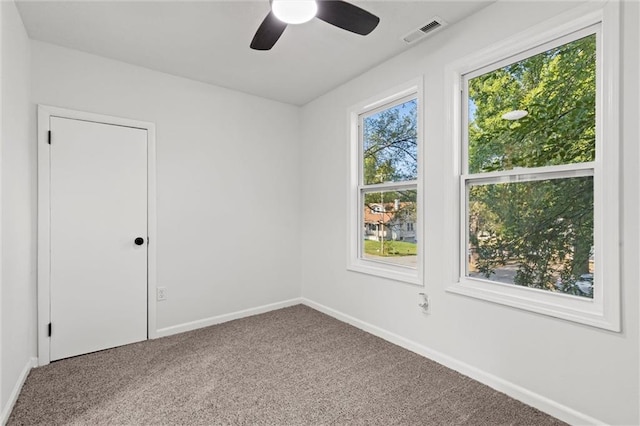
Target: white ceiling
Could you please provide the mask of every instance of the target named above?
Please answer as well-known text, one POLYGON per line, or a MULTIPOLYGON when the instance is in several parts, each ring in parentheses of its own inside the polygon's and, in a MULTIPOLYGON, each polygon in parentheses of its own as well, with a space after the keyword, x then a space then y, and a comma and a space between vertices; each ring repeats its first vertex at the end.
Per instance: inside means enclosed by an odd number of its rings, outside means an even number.
POLYGON ((248 48, 252 37, 269 10, 269 0, 253 1, 85 1, 39 1, 21 0, 18 6, 28 33, 31 38, 126 62, 148 68, 292 104, 302 105, 408 48, 402 37, 438 16, 451 24, 488 5, 492 1, 407 1, 397 0, 375 1, 350 1, 382 18, 379 26, 368 36, 363 37, 339 29, 317 19, 301 25, 290 25, 271 51, 255 51, 248 48))

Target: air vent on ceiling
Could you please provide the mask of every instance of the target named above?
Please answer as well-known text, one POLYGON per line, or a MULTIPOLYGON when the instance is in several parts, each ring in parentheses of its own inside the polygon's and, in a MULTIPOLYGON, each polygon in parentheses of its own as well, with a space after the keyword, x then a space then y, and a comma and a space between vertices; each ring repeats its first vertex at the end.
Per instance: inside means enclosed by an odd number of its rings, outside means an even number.
POLYGON ((439 17, 435 17, 429 21, 429 22, 417 29, 404 36, 403 39, 407 44, 411 44, 416 42, 422 39, 428 35, 433 33, 438 30, 447 25, 447 23, 439 17))

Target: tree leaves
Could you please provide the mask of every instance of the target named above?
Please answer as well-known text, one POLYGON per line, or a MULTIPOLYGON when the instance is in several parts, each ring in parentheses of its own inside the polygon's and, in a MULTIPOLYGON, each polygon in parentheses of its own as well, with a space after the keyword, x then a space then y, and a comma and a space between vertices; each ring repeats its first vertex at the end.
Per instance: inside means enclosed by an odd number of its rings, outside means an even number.
POLYGON ((535 167, 593 161, 595 156, 595 34, 537 55, 514 64, 469 80, 469 97, 475 108, 469 124, 469 171, 473 173, 511 169, 515 167, 535 167), (529 111, 529 116, 515 122, 501 119, 503 113, 517 109, 529 111))
POLYGON ((417 179, 417 100, 414 99, 387 109, 365 118, 363 124, 363 181, 365 185, 387 182, 394 182, 412 180, 417 179))

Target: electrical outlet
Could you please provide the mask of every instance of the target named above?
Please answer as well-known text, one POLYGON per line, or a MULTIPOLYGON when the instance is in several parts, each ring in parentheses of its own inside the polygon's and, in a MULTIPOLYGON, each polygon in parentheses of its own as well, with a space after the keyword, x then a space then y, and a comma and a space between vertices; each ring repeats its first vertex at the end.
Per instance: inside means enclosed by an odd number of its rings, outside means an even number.
POLYGON ((166 287, 158 287, 157 290, 157 300, 159 301, 163 301, 167 299, 167 291, 166 287))
POLYGON ((418 306, 423 309, 423 313, 428 314, 430 313, 431 306, 430 305, 430 299, 428 295, 424 293, 419 293, 418 296, 418 306))

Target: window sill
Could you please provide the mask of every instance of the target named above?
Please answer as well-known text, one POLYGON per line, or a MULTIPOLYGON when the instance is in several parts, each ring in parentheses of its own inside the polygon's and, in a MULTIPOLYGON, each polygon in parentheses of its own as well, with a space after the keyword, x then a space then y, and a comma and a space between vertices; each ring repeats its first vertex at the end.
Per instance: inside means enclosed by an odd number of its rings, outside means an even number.
POLYGON ((417 269, 387 264, 383 262, 371 261, 362 259, 358 259, 357 261, 351 263, 347 266, 347 270, 354 272, 362 273, 405 283, 417 286, 423 286, 422 278, 417 269))
POLYGON ((620 317, 607 316, 601 303, 594 299, 577 297, 561 293, 556 293, 508 284, 499 283, 486 280, 464 277, 458 282, 446 287, 447 292, 458 294, 545 315, 587 325, 616 332, 620 331, 620 317))

